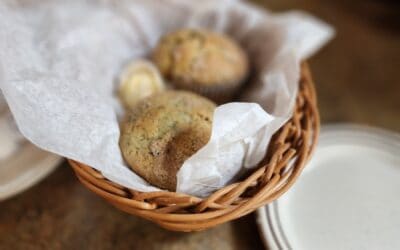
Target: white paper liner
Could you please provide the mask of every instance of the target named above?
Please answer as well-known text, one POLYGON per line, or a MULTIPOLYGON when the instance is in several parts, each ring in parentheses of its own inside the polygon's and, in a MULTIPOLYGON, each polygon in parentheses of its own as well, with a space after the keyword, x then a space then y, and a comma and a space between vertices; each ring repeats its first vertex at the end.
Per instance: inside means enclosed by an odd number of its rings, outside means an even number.
POLYGON ((114 94, 115 80, 125 64, 135 59, 146 57, 163 34, 182 27, 202 27, 226 33, 239 42, 247 52, 253 67, 257 73, 255 88, 250 89, 242 96, 246 102, 229 103, 218 107, 215 112, 211 139, 208 144, 187 160, 179 171, 177 191, 199 196, 204 196, 234 180, 244 170, 253 167, 263 158, 270 138, 291 116, 297 92, 300 61, 310 56, 333 36, 333 28, 304 13, 296 12, 281 14, 272 14, 241 1, 186 1, 182 0, 166 1, 159 0, 141 1, 44 1, 21 6, 11 1, 0 4, 0 86, 23 135, 36 145, 44 149, 89 165, 102 172, 105 177, 126 187, 145 192, 159 190, 146 182, 127 167, 122 158, 118 143, 119 137, 118 114, 119 106, 114 94))

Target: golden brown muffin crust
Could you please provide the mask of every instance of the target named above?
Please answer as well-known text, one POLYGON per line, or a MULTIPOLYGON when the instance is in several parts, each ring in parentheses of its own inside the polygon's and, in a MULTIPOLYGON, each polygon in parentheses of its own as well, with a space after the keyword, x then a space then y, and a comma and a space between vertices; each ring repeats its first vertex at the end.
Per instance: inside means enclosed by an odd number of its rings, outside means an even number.
POLYGON ((124 158, 132 169, 150 183, 161 188, 173 191, 176 189, 176 174, 183 163, 187 159, 208 142, 211 133, 212 119, 215 104, 203 97, 186 91, 166 91, 149 97, 138 103, 121 127, 120 147, 124 158))
POLYGON ((235 86, 242 82, 246 76, 248 71, 248 60, 246 55, 242 49, 232 40, 224 35, 208 31, 203 30, 183 29, 166 35, 159 42, 153 53, 153 59, 155 63, 159 68, 163 75, 179 87, 190 89, 194 87, 213 87, 218 88, 235 86))

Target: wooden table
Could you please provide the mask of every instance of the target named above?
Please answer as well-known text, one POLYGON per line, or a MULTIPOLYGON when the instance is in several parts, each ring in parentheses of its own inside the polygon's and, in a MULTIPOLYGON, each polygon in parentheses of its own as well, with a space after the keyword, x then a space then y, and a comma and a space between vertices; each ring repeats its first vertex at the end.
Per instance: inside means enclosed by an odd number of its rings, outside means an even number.
MULTIPOLYGON (((166 231, 149 222, 118 211, 84 188, 74 177, 71 169, 64 163, 60 168, 37 186, 11 199, 0 204, 0 249, 263 249, 253 215, 222 225, 207 231, 187 234, 166 231)), ((323 123, 340 122, 354 122, 372 125, 400 131, 400 40, 399 17, 391 10, 400 6, 387 7, 374 1, 352 1, 276 0, 264 1, 258 0, 258 4, 267 6, 273 10, 304 9, 324 19, 335 26, 337 30, 337 38, 310 60, 317 87, 322 118, 323 123)))

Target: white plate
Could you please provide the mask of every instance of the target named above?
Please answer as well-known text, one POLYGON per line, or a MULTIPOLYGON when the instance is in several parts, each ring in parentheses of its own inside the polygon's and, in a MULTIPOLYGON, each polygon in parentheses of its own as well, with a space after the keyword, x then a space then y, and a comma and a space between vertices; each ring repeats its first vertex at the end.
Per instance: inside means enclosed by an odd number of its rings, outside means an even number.
POLYGON ((400 249, 400 138, 399 134, 369 127, 349 125, 332 125, 323 127, 320 140, 313 158, 299 179, 289 191, 275 202, 257 210, 257 218, 261 233, 267 247, 273 249, 400 249))
POLYGON ((44 178, 54 169, 58 166, 62 159, 61 157, 42 150, 38 148, 30 143, 20 135, 0 91, 0 201, 7 199, 29 188, 44 178))
POLYGON ((60 163, 62 159, 60 156, 44 151, 29 143, 25 142, 13 155, 0 163, 0 201, 4 200, 24 191, 37 183, 52 172, 60 163))

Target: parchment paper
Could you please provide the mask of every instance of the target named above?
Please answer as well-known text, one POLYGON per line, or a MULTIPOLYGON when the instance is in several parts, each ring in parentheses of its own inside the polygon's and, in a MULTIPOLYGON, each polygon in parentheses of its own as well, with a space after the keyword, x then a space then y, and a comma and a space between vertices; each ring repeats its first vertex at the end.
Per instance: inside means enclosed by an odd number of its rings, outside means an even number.
POLYGON ((160 0, 136 1, 76 1, 46 1, 23 5, 8 1, 0 3, 0 86, 22 134, 33 143, 44 149, 89 165, 101 171, 107 178, 126 187, 141 191, 154 191, 159 189, 150 185, 127 167, 122 158, 118 144, 119 137, 118 114, 121 109, 114 94, 116 85, 115 80, 125 64, 135 59, 147 57, 162 34, 183 27, 202 27, 226 33, 239 42, 247 52, 255 72, 255 87, 243 93, 243 102, 229 103, 218 107, 215 112, 211 139, 208 144, 185 162, 178 174, 177 191, 200 196, 204 196, 234 180, 244 170, 255 166, 263 157, 272 134, 291 116, 297 92, 300 61, 310 56, 333 36, 333 28, 304 13, 296 12, 281 14, 272 14, 240 1, 190 1, 178 0, 164 1, 160 0))

